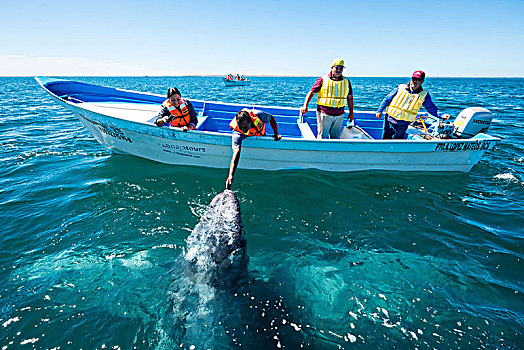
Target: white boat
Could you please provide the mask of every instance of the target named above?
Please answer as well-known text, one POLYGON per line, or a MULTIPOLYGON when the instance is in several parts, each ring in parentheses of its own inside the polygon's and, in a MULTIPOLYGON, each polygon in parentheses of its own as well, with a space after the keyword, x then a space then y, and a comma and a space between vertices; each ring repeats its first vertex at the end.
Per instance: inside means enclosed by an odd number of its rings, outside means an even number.
MULTIPOLYGON (((277 121, 282 140, 276 142, 270 137, 251 137, 244 140, 239 168, 272 170, 291 169, 316 169, 339 172, 374 170, 440 172, 445 171, 468 172, 481 158, 486 151, 491 150, 499 139, 484 133, 491 123, 491 114, 486 109, 475 107, 466 109, 457 117, 452 133, 438 134, 437 123, 430 124, 427 132, 411 126, 408 130, 408 140, 381 140, 383 121, 377 119, 374 112, 355 112, 355 122, 364 132, 350 136, 355 138, 334 140, 316 139, 316 120, 315 111, 308 112, 305 116, 299 118, 299 110, 295 108, 258 106, 191 100, 198 114, 199 122, 196 129, 185 132, 178 128, 169 126, 157 127, 154 122, 165 97, 155 94, 125 90, 66 80, 38 77, 37 81, 60 105, 74 113, 99 142, 116 153, 126 153, 163 163, 220 168, 228 168, 232 156, 230 121, 241 108, 257 108, 274 115, 277 121), (474 126, 478 127, 473 135, 466 135, 474 126)), ((266 130, 271 133, 271 126, 267 125, 266 130)))
POLYGON ((247 80, 237 80, 233 79, 221 78, 225 86, 243 86, 250 85, 251 83, 251 81, 246 79, 247 80))

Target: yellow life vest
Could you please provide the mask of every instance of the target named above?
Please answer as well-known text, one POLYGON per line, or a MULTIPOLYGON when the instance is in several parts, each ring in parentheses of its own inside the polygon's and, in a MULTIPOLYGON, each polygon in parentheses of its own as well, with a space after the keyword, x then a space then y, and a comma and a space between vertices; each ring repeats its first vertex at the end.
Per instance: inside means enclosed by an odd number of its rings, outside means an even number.
POLYGON ((322 86, 319 92, 317 101, 317 105, 329 107, 333 107, 338 108, 346 106, 347 98, 349 91, 349 81, 346 77, 339 81, 331 80, 328 75, 322 77, 323 81, 322 86))
POLYGON ((419 93, 412 93, 408 92, 406 84, 402 84, 398 86, 398 91, 397 93, 386 110, 386 113, 390 116, 398 120, 411 121, 415 120, 416 116, 422 105, 427 95, 427 91, 423 90, 419 93))

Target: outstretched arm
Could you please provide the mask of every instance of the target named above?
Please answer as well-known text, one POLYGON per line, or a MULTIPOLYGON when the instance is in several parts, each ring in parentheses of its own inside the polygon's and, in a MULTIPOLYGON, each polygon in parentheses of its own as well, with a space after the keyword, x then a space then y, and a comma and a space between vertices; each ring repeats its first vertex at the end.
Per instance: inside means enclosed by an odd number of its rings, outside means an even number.
POLYGON ((230 165, 229 175, 226 181, 226 189, 231 189, 231 187, 236 169, 239 161, 241 148, 236 148, 238 149, 233 149, 233 155, 231 160, 230 165))

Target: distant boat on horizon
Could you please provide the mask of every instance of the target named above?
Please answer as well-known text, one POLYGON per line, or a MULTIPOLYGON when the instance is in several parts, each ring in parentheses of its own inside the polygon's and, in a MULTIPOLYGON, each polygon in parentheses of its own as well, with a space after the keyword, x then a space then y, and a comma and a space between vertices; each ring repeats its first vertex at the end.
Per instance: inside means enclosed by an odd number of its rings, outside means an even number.
POLYGON ((224 77, 220 79, 223 81, 223 82, 225 86, 246 86, 251 84, 251 81, 247 79, 241 80, 229 79, 224 77))

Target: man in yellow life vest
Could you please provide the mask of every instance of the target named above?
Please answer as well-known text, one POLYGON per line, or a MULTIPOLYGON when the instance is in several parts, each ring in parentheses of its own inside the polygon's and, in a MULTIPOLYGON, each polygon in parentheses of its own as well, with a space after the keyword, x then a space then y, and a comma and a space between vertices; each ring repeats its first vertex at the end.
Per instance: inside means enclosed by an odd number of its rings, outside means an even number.
POLYGON ((254 110, 243 109, 236 114, 235 118, 229 123, 232 130, 232 145, 233 153, 230 165, 229 175, 226 181, 226 188, 230 190, 233 181, 235 172, 239 162, 242 142, 245 138, 253 136, 266 136, 265 123, 269 122, 274 133, 273 139, 278 142, 281 138, 278 132, 278 127, 274 116, 268 113, 258 110, 254 110))
POLYGON ((318 128, 317 138, 328 139, 326 138, 337 139, 340 137, 342 123, 345 115, 344 107, 347 105, 349 110, 348 118, 352 123, 354 119, 353 110, 353 98, 352 87, 350 81, 342 75, 344 67, 344 59, 338 58, 332 62, 330 73, 317 79, 313 86, 306 96, 303 107, 300 110, 302 114, 308 113, 308 105, 314 95, 318 92, 317 105, 317 130, 318 128))
POLYGON ((182 98, 180 92, 177 88, 173 87, 168 89, 167 98, 162 104, 162 108, 157 117, 155 124, 161 128, 166 122, 175 127, 181 127, 184 132, 194 129, 198 123, 198 119, 195 111, 190 101, 182 98))
POLYGON ((449 118, 448 114, 439 117, 438 113, 438 109, 432 101, 431 97, 427 91, 422 88, 422 84, 425 78, 425 73, 422 71, 415 71, 409 83, 400 85, 386 96, 379 107, 376 113, 377 119, 381 117, 384 110, 386 110, 386 120, 384 130, 383 139, 403 139, 406 131, 411 122, 415 119, 421 107, 424 106, 428 113, 434 116, 445 120, 449 118))

